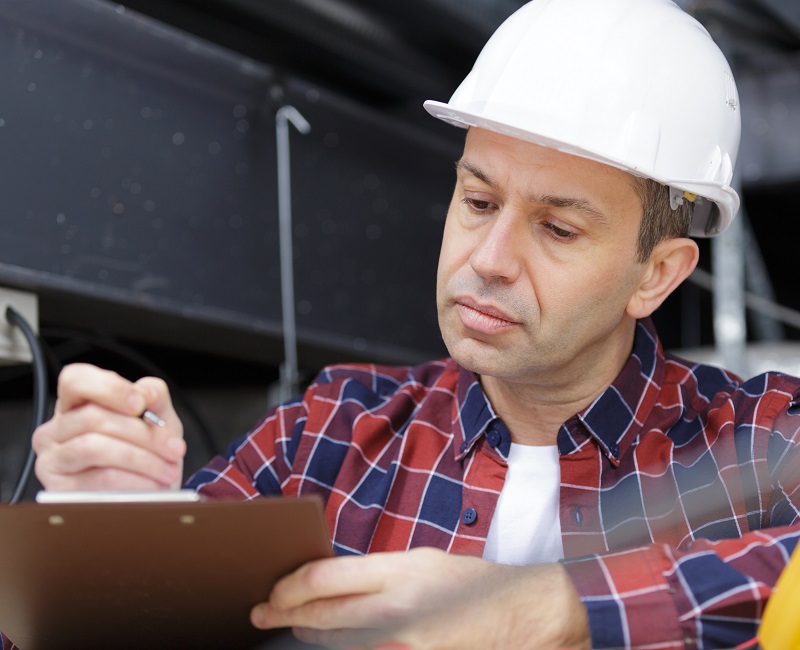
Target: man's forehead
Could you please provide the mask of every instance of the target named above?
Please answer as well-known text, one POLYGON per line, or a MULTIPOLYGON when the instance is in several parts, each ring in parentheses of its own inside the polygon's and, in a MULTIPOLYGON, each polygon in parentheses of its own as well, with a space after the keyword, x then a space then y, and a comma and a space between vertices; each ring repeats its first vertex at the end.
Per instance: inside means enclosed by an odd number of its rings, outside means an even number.
POLYGON ((512 179, 522 181, 535 178, 538 171, 548 170, 556 173, 567 185, 577 190, 588 180, 603 185, 616 183, 622 192, 633 191, 639 198, 641 191, 641 179, 628 172, 613 166, 509 135, 471 126, 467 133, 462 157, 457 163, 457 168, 487 182, 492 174, 496 183, 504 169, 508 172, 515 167, 521 166, 527 172, 521 175, 518 171, 512 174, 512 179))
POLYGON ((532 204, 571 209, 583 213, 599 224, 610 225, 611 218, 623 204, 629 205, 641 216, 641 190, 636 177, 620 169, 510 136, 473 127, 468 134, 463 155, 455 166, 460 177, 468 176, 477 179, 489 187, 504 191, 512 191, 532 204))

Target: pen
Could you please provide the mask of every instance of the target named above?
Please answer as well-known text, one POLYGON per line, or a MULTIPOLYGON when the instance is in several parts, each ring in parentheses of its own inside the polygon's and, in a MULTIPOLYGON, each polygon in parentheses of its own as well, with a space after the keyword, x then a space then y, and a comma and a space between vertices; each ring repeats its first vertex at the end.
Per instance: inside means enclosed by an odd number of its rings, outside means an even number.
POLYGON ((166 427, 166 422, 162 419, 155 413, 148 409, 143 412, 139 417, 147 422, 160 427, 166 427))

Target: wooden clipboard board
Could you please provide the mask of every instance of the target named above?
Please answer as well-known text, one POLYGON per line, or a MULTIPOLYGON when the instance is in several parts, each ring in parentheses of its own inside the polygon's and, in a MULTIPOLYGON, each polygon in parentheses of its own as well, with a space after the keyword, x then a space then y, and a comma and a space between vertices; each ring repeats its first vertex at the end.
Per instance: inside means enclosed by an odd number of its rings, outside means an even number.
POLYGON ((161 648, 251 648, 268 640, 272 634, 252 628, 248 618, 252 605, 266 600, 275 581, 308 561, 333 555, 320 501, 310 497, 295 498, 264 498, 245 502, 29 504, 0 507, 0 629, 22 650, 161 648))

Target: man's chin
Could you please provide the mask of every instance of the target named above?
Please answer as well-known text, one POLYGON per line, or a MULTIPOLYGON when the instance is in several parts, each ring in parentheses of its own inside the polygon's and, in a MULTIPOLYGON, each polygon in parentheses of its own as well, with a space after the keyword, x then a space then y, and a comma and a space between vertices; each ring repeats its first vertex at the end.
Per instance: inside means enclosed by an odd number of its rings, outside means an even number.
POLYGON ((460 340, 453 345, 446 344, 450 355, 457 363, 466 369, 479 375, 498 377, 503 377, 512 372, 510 361, 500 350, 484 342, 466 338, 460 340))

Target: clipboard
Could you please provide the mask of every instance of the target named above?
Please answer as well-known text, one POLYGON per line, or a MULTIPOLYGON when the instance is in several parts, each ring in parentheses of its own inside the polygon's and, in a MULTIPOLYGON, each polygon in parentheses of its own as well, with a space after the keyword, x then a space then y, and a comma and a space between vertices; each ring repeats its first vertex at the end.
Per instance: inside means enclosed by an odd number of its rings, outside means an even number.
POLYGON ((0 629, 22 650, 162 648, 253 648, 273 637, 273 633, 254 629, 248 619, 252 606, 267 599, 275 581, 308 561, 333 555, 320 501, 312 497, 276 497, 244 501, 211 501, 207 502, 22 504, 0 507, 0 629))

